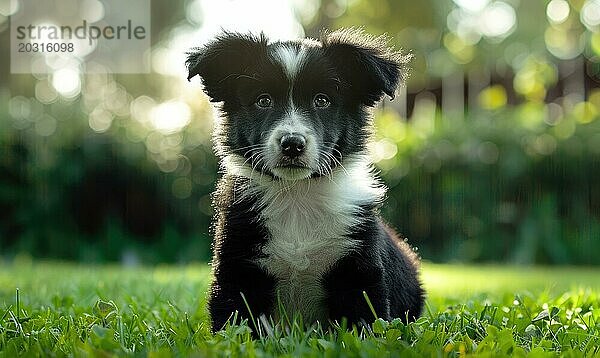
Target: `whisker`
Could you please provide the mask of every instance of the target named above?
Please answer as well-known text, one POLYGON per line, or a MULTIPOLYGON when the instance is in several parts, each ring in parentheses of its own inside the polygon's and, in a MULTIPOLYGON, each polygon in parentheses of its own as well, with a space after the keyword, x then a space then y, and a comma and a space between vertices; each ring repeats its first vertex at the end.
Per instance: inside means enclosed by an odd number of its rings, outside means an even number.
POLYGON ((230 150, 233 152, 238 152, 246 149, 253 148, 260 148, 265 147, 268 145, 261 143, 257 144, 255 144, 242 147, 230 150))
POLYGON ((261 154, 261 152, 257 152, 255 153, 254 153, 249 157, 242 163, 242 166, 245 166, 248 161, 252 161, 254 157, 261 154))
POLYGON ((325 145, 329 144, 332 146, 328 146, 327 149, 338 154, 339 155, 339 159, 335 157, 336 156, 331 153, 327 153, 330 155, 328 155, 331 159, 336 165, 340 166, 346 175, 349 175, 348 171, 342 163, 343 160, 343 156, 341 152, 337 149, 335 147, 336 144, 332 142, 323 142, 325 145))
POLYGON ((260 179, 258 180, 262 181, 263 176, 267 167, 267 163, 265 162, 264 161, 260 171, 261 173, 260 179))

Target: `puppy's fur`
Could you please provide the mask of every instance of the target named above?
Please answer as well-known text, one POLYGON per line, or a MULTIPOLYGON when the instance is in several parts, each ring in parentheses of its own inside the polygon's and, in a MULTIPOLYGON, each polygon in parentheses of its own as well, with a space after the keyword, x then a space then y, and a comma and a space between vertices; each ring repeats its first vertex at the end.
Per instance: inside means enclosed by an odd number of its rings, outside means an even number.
POLYGON ((189 52, 187 63, 189 78, 201 76, 205 91, 213 102, 219 102, 221 115, 216 127, 215 146, 224 172, 214 196, 216 215, 213 268, 215 277, 210 293, 209 304, 213 330, 221 329, 236 310, 242 317, 249 318, 246 302, 254 315, 278 315, 279 302, 288 314, 301 314, 304 322, 348 319, 349 323, 372 321, 373 315, 363 294, 367 294, 378 316, 388 320, 397 317, 410 321, 421 314, 424 293, 418 278, 418 259, 411 249, 378 217, 378 207, 385 196, 385 188, 373 172, 365 149, 372 127, 369 111, 385 94, 393 97, 398 83, 403 80, 408 56, 389 50, 383 37, 374 38, 356 30, 342 30, 322 35, 320 40, 269 42, 265 37, 225 32, 205 46, 189 52), (289 152, 289 143, 293 144, 298 153, 289 152), (287 142, 285 135, 295 138, 296 142, 287 142))

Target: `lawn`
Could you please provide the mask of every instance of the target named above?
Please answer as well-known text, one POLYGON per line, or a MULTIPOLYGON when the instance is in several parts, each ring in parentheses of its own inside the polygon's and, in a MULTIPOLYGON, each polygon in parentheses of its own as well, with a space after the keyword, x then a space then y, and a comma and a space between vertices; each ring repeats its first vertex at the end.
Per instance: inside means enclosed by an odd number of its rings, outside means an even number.
POLYGON ((249 331, 252 323, 232 326, 215 335, 209 333, 208 317, 205 311, 205 293, 210 280, 209 265, 168 266, 129 268, 29 261, 25 259, 12 264, 0 264, 0 356, 12 357, 20 353, 28 355, 87 355, 101 356, 120 355, 185 356, 194 354, 202 356, 269 356, 273 355, 302 356, 454 356, 471 353, 487 356, 553 356, 560 352, 573 356, 600 355, 600 269, 446 265, 424 264, 421 272, 429 294, 426 312, 418 321, 406 326, 397 320, 390 322, 375 319, 371 328, 361 330, 338 327, 325 331, 319 327, 273 326, 269 334, 257 340, 252 340, 249 331))

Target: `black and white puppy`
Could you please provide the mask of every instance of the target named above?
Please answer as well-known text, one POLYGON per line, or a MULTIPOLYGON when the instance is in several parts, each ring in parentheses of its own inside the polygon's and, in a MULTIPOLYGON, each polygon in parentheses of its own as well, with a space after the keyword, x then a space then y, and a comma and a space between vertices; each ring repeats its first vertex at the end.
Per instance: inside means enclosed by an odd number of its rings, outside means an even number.
POLYGON ((189 79, 197 75, 201 77, 205 91, 213 102, 220 102, 220 117, 216 124, 215 145, 224 173, 213 196, 216 214, 213 267, 215 278, 210 292, 209 305, 213 330, 220 330, 236 310, 243 317, 249 318, 247 303, 253 315, 278 316, 280 304, 289 315, 300 314, 305 322, 347 319, 349 323, 372 321, 373 315, 362 291, 367 294, 378 316, 388 320, 397 317, 410 320, 420 315, 424 300, 424 292, 418 279, 418 259, 409 246, 381 221, 377 210, 385 195, 385 188, 373 172, 366 148, 372 129, 369 110, 386 94, 393 97, 398 84, 403 78, 409 57, 388 49, 384 37, 371 37, 358 30, 341 30, 323 35, 320 40, 270 42, 263 36, 225 32, 209 43, 190 52, 187 61, 189 79))

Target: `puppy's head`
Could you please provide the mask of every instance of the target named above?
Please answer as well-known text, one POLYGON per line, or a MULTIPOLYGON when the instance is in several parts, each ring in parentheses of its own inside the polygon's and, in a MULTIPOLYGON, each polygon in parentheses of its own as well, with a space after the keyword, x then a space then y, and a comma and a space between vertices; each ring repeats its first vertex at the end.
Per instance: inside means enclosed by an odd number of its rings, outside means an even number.
POLYGON ((218 155, 238 157, 239 164, 281 179, 296 180, 329 174, 346 156, 363 152, 370 130, 367 108, 373 106, 386 94, 393 97, 399 82, 404 79, 406 64, 411 57, 387 49, 385 37, 371 37, 358 30, 342 30, 322 35, 321 40, 306 40, 269 43, 264 35, 257 36, 235 33, 224 33, 203 47, 195 49, 188 54, 187 65, 190 79, 197 75, 201 76, 205 91, 213 102, 221 102, 222 119, 216 140, 218 155))

